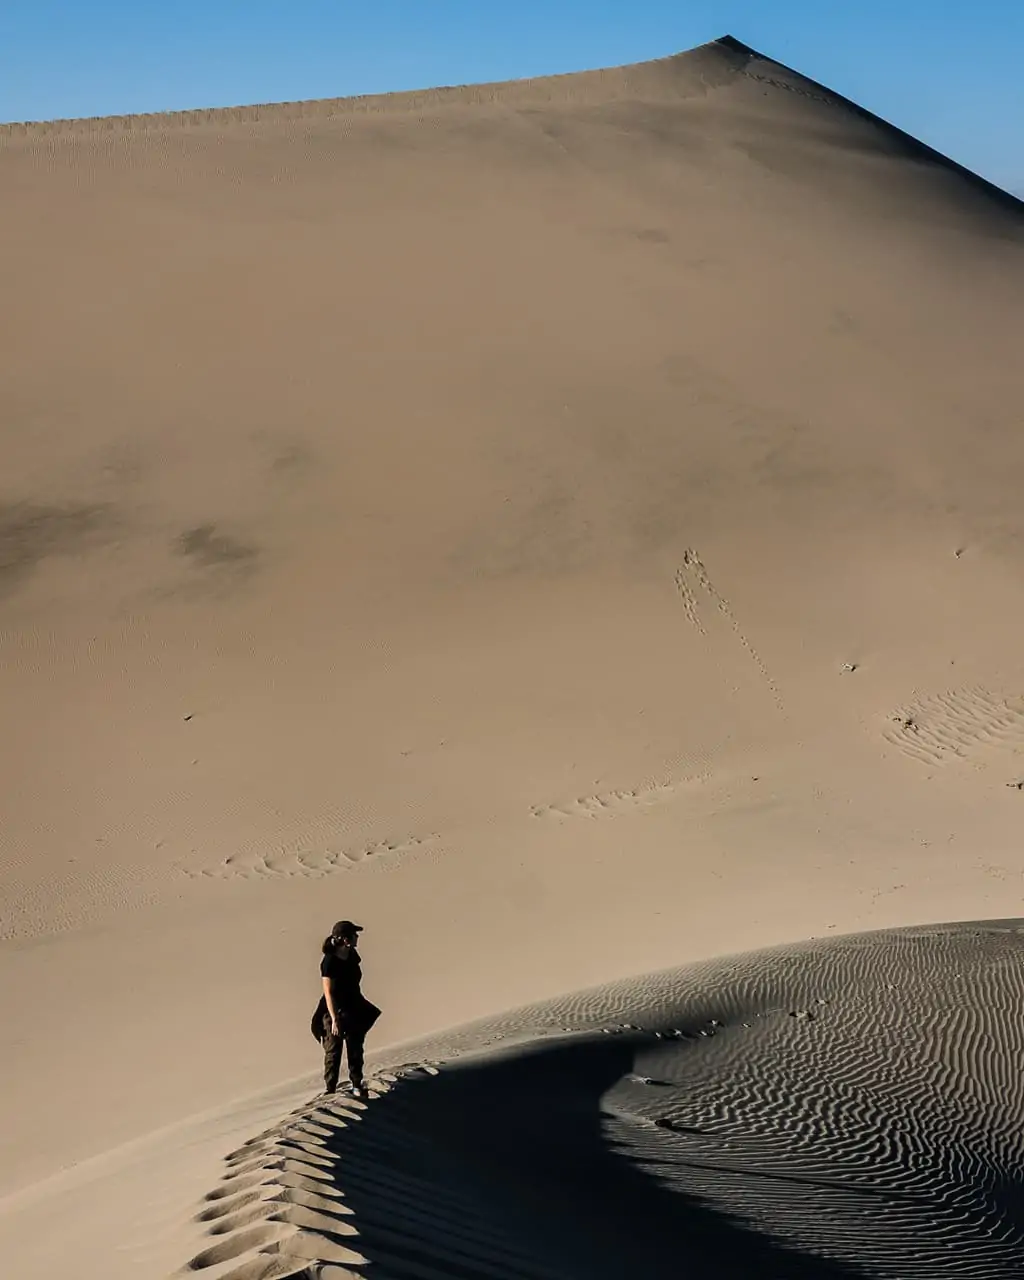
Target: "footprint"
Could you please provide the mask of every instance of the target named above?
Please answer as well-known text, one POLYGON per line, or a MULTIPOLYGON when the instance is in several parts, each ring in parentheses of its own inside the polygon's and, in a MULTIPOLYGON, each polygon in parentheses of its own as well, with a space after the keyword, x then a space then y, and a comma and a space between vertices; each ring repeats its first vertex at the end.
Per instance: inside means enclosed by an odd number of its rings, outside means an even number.
POLYGON ((236 1197, 221 1198, 214 1203, 212 1207, 202 1211, 196 1216, 196 1221, 205 1222, 218 1220, 231 1214, 244 1207, 261 1199, 261 1194, 258 1190, 239 1193, 236 1197))
POLYGON ((197 869, 181 867, 181 871, 188 878, 240 879, 269 878, 321 878, 334 873, 351 869, 371 860, 385 860, 405 857, 431 845, 440 838, 436 832, 421 836, 411 836, 400 839, 384 839, 319 853, 282 851, 272 854, 230 855, 214 867, 197 869))
POLYGON ((689 548, 684 552, 682 565, 675 573, 675 586, 683 601, 684 612, 689 622, 703 635, 707 634, 701 618, 698 603, 698 592, 703 593, 721 616, 725 619, 737 640, 746 653, 780 711, 784 710, 780 693, 761 656, 741 627, 728 600, 717 590, 701 558, 695 549, 689 548))
POLYGON ((265 1221, 272 1218, 276 1211, 276 1205, 261 1200, 231 1216, 220 1219, 214 1222, 208 1229, 209 1234, 215 1236, 225 1235, 235 1232, 256 1222, 265 1221))
POLYGON ((532 805, 530 811, 534 818, 558 817, 578 817, 591 818, 610 817, 620 813, 670 801, 687 786, 706 780, 707 774, 703 773, 675 781, 642 785, 634 788, 597 793, 550 805, 532 805))
POLYGON ((234 1259, 246 1253, 278 1240, 285 1234, 285 1228, 276 1224, 266 1224, 238 1232, 229 1239, 220 1242, 193 1257, 187 1265, 189 1270, 203 1270, 234 1259))

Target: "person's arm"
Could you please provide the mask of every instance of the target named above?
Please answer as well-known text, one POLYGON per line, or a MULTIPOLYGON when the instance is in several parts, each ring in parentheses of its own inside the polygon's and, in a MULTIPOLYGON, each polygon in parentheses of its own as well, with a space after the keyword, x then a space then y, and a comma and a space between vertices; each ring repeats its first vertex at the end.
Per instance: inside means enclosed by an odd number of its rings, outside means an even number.
POLYGON ((335 1008, 331 986, 331 980, 327 977, 322 977, 323 990, 328 1011, 330 1015, 332 1023, 332 1034, 338 1035, 338 1023, 337 1012, 335 1008))

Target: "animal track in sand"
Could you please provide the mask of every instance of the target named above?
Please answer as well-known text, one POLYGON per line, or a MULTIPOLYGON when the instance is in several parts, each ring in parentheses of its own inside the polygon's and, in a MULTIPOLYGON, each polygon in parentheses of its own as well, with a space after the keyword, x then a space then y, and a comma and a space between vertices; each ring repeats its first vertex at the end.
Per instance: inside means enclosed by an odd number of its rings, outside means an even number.
POLYGON ((370 860, 376 861, 409 855, 432 844, 440 838, 435 832, 422 836, 412 836, 397 840, 384 839, 336 850, 295 852, 285 850, 272 854, 261 853, 230 855, 217 866, 198 870, 183 868, 184 874, 190 878, 209 878, 225 880, 239 878, 321 878, 336 872, 353 869, 370 860))
POLYGON ((689 582, 685 571, 683 567, 676 570, 675 579, 676 587, 681 597, 686 618, 701 634, 705 635, 706 631, 701 621, 696 597, 689 582))
POLYGON ((707 630, 701 617, 699 605, 699 593, 706 595, 728 624, 740 644, 753 664, 780 710, 783 706, 781 696, 762 658, 740 626, 727 599, 717 590, 701 558, 695 549, 689 547, 683 554, 683 564, 676 570, 675 579, 676 588, 682 600, 685 616, 701 635, 707 635, 707 630))
POLYGON ((920 699, 890 714, 890 724, 883 732, 884 739, 912 758, 928 765, 944 764, 950 761, 974 758, 988 750, 1005 748, 1024 743, 1024 695, 1000 696, 978 686, 947 691, 920 699))

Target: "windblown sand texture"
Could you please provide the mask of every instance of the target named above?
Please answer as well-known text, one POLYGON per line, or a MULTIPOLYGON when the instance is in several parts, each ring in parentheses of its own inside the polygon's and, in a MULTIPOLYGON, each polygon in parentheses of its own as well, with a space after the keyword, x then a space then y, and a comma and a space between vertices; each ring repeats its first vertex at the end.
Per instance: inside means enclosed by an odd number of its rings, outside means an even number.
POLYGON ((445 1045, 412 1046, 412 1052, 443 1052, 445 1067, 419 1060, 379 1073, 368 1102, 320 1098, 233 1151, 195 1220, 208 1239, 184 1271, 234 1280, 303 1274, 311 1259, 326 1264, 323 1276, 484 1276, 510 1280, 680 1276, 836 1279, 857 1276, 1012 1276, 1024 1268, 1020 1186, 1024 975, 1024 929, 1015 921, 865 935, 748 955, 581 993, 469 1027, 445 1045), (478 1052, 507 1039, 519 1047, 478 1052))
MULTIPOLYGON (((1020 1271, 1019 939, 1014 929, 842 936, 1018 913, 1024 863, 1024 520, 1024 205, 798 74, 728 39, 655 63, 546 80, 362 99, 0 128, 0 710, 0 1097, 0 1257, 22 1280, 167 1275, 205 1251, 208 1280, 284 1275, 266 1250, 297 1226, 330 1241, 332 1274, 446 1276, 658 1274, 670 1236, 677 1268, 722 1264, 716 1275, 1006 1276, 1020 1271), (322 934, 343 915, 365 924, 366 992, 384 1009, 374 1049, 482 1018, 461 1051, 508 1033, 499 1011, 669 968, 677 976, 617 987, 619 1004, 589 1003, 570 1042, 388 1081, 344 1129, 339 1108, 307 1108, 318 1060, 308 1031, 322 934), (291 1124, 310 1151, 286 1220, 267 1224, 265 1174, 241 1169, 228 1217, 187 1222, 227 1150, 291 1124), (428 1160, 444 1161, 417 1229, 476 1222, 459 1255, 412 1250, 412 1218, 379 1237, 360 1203, 392 1149, 410 1213, 428 1160), (653 1042, 654 1021, 691 1030, 702 1009, 727 1025, 708 1041, 653 1042), (507 1145, 517 1139, 545 1177, 532 1199, 507 1145), (829 1012, 807 1024, 779 1010, 824 992, 829 1012), (890 1013, 887 982, 918 993, 890 1013), (646 1029, 604 1041, 609 1018, 646 1029), (629 1075, 677 1081, 666 1095, 629 1075)), ((379 1063, 448 1059, 443 1046, 379 1063)))

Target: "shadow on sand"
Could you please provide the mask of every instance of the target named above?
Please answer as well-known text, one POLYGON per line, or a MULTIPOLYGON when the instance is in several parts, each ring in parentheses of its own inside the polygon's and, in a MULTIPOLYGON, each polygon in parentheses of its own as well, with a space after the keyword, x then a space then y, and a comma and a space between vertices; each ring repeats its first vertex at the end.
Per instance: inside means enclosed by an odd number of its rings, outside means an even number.
POLYGON ((370 1104, 361 1122, 339 1131, 327 1144, 335 1160, 336 1182, 359 1232, 358 1249, 372 1264, 370 1272, 396 1276, 497 1277, 621 1280, 623 1276, 776 1280, 842 1280, 864 1274, 796 1251, 685 1192, 670 1189, 615 1150, 609 1140, 601 1098, 633 1068, 634 1050, 628 1039, 587 1038, 450 1067, 437 1076, 402 1078, 386 1098, 370 1104))

